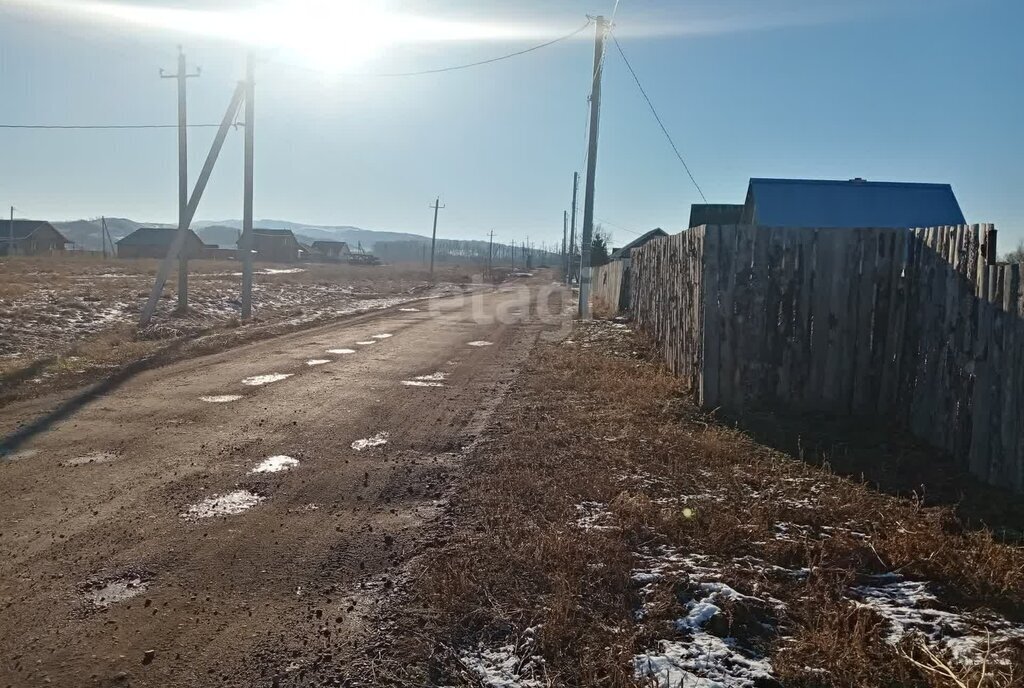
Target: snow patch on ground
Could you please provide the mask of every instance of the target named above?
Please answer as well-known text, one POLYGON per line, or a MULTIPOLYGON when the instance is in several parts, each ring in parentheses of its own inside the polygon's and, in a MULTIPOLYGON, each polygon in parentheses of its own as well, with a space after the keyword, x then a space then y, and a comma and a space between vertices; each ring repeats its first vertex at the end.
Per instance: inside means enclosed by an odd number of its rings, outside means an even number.
POLYGON ((364 341, 357 341, 356 344, 362 346, 366 346, 371 345, 376 343, 376 340, 368 340, 364 341))
POLYGON ((976 665, 986 661, 991 664, 999 661, 1008 645, 1017 644, 1024 647, 1024 625, 1012 623, 999 615, 988 613, 971 613, 940 608, 939 599, 932 593, 932 585, 926 582, 905 580, 902 576, 892 574, 873 578, 869 583, 850 589, 857 605, 871 609, 888 622, 889 630, 885 640, 891 644, 897 644, 907 636, 916 637, 927 644, 931 650, 947 651, 961 665, 976 665))
POLYGON ((337 355, 342 355, 355 353, 355 349, 343 348, 338 348, 336 349, 328 349, 325 353, 337 355))
POLYGON ((111 452, 96 452, 81 456, 62 462, 61 465, 67 467, 74 467, 95 464, 102 464, 109 463, 117 459, 117 455, 111 452))
POLYGON ((382 334, 378 334, 372 335, 373 338, 378 340, 390 338, 394 335, 390 333, 380 333, 382 334))
POLYGON ((328 359, 311 359, 306 361, 306 366, 317 366, 326 364, 332 362, 328 359))
POLYGON ((357 451, 361 451, 367 448, 369 448, 383 445, 387 443, 389 438, 389 433, 385 431, 382 431, 368 438, 356 440, 351 444, 351 448, 357 451))
POLYGON ((137 576, 131 576, 118 579, 94 582, 88 585, 84 593, 86 598, 97 608, 106 608, 112 604, 128 600, 145 592, 149 585, 148 581, 143 580, 137 576))
POLYGON ((422 387, 443 387, 445 386, 442 382, 437 382, 417 380, 404 380, 400 383, 405 386, 422 387))
POLYGON ((542 680, 544 673, 544 659, 535 653, 536 634, 540 627, 526 628, 518 643, 505 645, 494 648, 482 648, 464 651, 460 654, 461 663, 476 675, 480 684, 486 688, 544 688, 551 683, 542 680))
POLYGON ((221 495, 215 495, 189 507, 187 511, 179 515, 183 518, 193 520, 217 516, 237 515, 255 506, 266 499, 264 497, 246 490, 238 490, 221 495))
POLYGON ((480 347, 491 346, 492 344, 491 342, 482 340, 472 341, 467 343, 468 346, 480 347))
POLYGON ((616 527, 610 523, 614 515, 608 510, 608 505, 602 502, 589 501, 585 501, 576 505, 576 509, 578 516, 574 523, 575 526, 584 530, 609 530, 616 527))
POLYGON ((299 465, 299 461, 291 457, 284 455, 275 455, 267 458, 250 471, 252 473, 274 473, 288 470, 299 465))
POLYGON ((200 400, 207 403, 230 403, 241 399, 243 395, 230 394, 228 395, 220 395, 204 396, 200 397, 200 400))
POLYGON ((399 312, 419 312, 419 309, 414 307, 398 308, 399 312))
POLYGON ((242 384, 250 386, 259 386, 283 380, 292 376, 293 374, 274 373, 272 374, 261 375, 249 377, 242 380, 242 384))

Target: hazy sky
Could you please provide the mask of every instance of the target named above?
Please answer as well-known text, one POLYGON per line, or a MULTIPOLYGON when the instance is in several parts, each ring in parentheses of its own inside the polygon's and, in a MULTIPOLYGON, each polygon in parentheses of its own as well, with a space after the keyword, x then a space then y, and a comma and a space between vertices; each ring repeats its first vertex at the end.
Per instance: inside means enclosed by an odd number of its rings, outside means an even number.
MULTIPOLYGON (((244 67, 243 36, 252 36, 261 49, 257 88, 255 215, 259 217, 429 234, 433 197, 443 198, 439 237, 482 238, 493 228, 498 240, 560 240, 562 213, 570 201, 572 171, 581 167, 594 30, 528 55, 464 71, 413 77, 365 76, 374 73, 427 69, 485 59, 527 47, 578 28, 589 14, 610 14, 614 0, 445 0, 374 3, 178 1, 0 0, 0 124, 143 124, 176 122, 175 82, 158 78, 158 68, 173 69, 179 41, 204 74, 188 83, 191 122, 218 122, 244 67)), ((1024 236, 1024 85, 1024 46, 1019 39, 1024 2, 1006 0, 620 0, 615 32, 710 202, 742 202, 749 176, 950 182, 970 222, 996 222, 1004 248, 1024 236)), ((165 222, 176 220, 176 135, 174 130, 112 131, 35 131, 3 129, 0 204, 17 206, 19 217, 66 219, 104 215, 165 222)), ((617 245, 656 225, 678 232, 699 196, 657 127, 615 48, 607 52, 595 215, 611 228, 617 245)), ((205 220, 241 217, 242 131, 232 131, 197 216, 205 220)), ((190 175, 195 180, 214 130, 191 130, 190 175)))

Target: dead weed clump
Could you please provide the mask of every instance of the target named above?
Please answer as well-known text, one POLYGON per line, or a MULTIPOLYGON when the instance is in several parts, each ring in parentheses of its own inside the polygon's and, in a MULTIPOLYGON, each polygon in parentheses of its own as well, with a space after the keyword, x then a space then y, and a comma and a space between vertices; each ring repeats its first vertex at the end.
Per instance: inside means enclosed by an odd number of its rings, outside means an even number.
POLYGON ((567 342, 542 348, 470 457, 450 508, 451 529, 447 541, 422 556, 394 628, 416 629, 380 637, 372 662, 397 684, 473 685, 496 675, 509 686, 661 686, 699 679, 732 686, 1013 686, 1012 663, 1023 656, 1024 636, 1002 635, 1002 645, 979 663, 969 637, 990 620, 995 631, 1024 623, 1024 555, 1021 548, 998 542, 989 532, 963 529, 951 509, 889 496, 768 447, 698 411, 686 399, 678 382, 654 361, 644 340, 607 323, 578 328, 567 342), (904 595, 910 600, 900 609, 884 603, 904 595), (529 679, 515 668, 530 666, 529 679))

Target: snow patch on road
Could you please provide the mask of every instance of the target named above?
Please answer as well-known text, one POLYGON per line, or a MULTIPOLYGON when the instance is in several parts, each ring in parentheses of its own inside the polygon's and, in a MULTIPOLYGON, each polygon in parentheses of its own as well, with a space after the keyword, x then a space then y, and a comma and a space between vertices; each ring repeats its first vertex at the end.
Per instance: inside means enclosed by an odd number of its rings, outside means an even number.
POLYGON ((376 334, 371 336, 375 339, 376 339, 380 340, 390 338, 394 335, 390 333, 380 333, 382 334, 376 334))
POLYGON ((95 607, 102 608, 108 607, 112 604, 125 601, 141 594, 148 588, 149 582, 144 580, 137 576, 131 576, 122 578, 104 581, 99 581, 89 584, 85 592, 85 596, 95 607))
POLYGON ((468 346, 480 347, 491 346, 492 342, 487 341, 483 340, 472 341, 467 343, 468 346))
POLYGON ((361 451, 368 448, 384 445, 388 442, 389 433, 385 431, 382 431, 369 438, 361 439, 355 441, 351 444, 351 448, 357 451, 361 451))
POLYGON ((259 386, 283 380, 292 376, 293 374, 272 373, 274 374, 268 374, 249 377, 242 380, 242 384, 250 386, 259 386))
POLYGON ((221 495, 215 495, 189 507, 187 511, 179 515, 183 518, 190 520, 219 516, 237 515, 255 506, 266 499, 264 497, 246 490, 238 490, 221 495))
POLYGON ((266 459, 250 471, 252 473, 274 473, 288 470, 299 465, 299 461, 291 457, 284 455, 275 455, 266 459))
POLYGON ((81 456, 62 462, 61 465, 67 467, 74 467, 93 464, 102 464, 109 463, 117 459, 117 455, 111 452, 96 452, 81 456))
POLYGON ((338 348, 336 349, 328 349, 325 353, 337 355, 342 355, 355 353, 355 349, 343 348, 338 348))
POLYGON ((398 308, 399 312, 419 312, 419 309, 414 307, 398 308))
POLYGON ((204 396, 200 397, 200 400, 207 403, 214 403, 218 404, 223 403, 230 403, 242 399, 242 395, 232 394, 226 395, 218 395, 204 396))
POLYGON ((364 341, 357 341, 356 343, 357 345, 366 346, 371 345, 376 343, 376 340, 368 340, 364 341))
POLYGON ((306 361, 306 366, 317 366, 326 364, 332 362, 328 359, 311 359, 306 361))

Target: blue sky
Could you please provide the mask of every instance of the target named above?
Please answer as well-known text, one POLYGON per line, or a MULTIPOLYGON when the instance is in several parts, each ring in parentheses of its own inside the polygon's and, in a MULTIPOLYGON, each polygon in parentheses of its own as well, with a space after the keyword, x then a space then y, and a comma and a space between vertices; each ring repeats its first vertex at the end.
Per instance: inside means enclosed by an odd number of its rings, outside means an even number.
MULTIPOLYGON (((969 222, 996 222, 1004 249, 1024 238, 1023 47, 1016 34, 1024 23, 1024 4, 1016 0, 866 0, 856 3, 815 0, 620 0, 615 32, 710 202, 742 202, 749 176, 951 182, 969 222)), ((578 37, 515 59, 458 72, 403 78, 329 74, 288 49, 263 50, 257 78, 256 217, 429 233, 433 197, 443 197, 439 237, 481 238, 494 228, 497 240, 561 241, 561 212, 569 204, 573 169, 582 171, 589 72, 593 55, 593 27, 578 37)), ((74 11, 38 9, 43 1, 0 0, 0 124, 123 124, 175 122, 174 82, 157 79, 158 68, 173 68, 179 41, 204 75, 189 82, 191 122, 219 122, 235 81, 243 75, 245 48, 230 40, 91 17, 74 11)), ((0 205, 15 204, 19 216, 53 219, 108 215, 171 223, 176 217, 176 141, 174 131, 0 131, 6 164, 0 165, 0 205)), ((606 60, 595 212, 620 244, 655 225, 678 232, 699 196, 660 132, 613 46, 606 60)), ((614 1, 395 0, 388 8, 446 19, 537 29, 509 38, 394 45, 347 70, 362 74, 432 68, 494 57, 576 29, 588 14, 610 14, 614 1)), ((203 220, 241 217, 241 130, 231 133, 198 214, 203 220)), ((243 2, 109 2, 109 4, 231 11, 243 2)), ((213 130, 191 130, 190 166, 193 180, 204 159, 213 130)))

